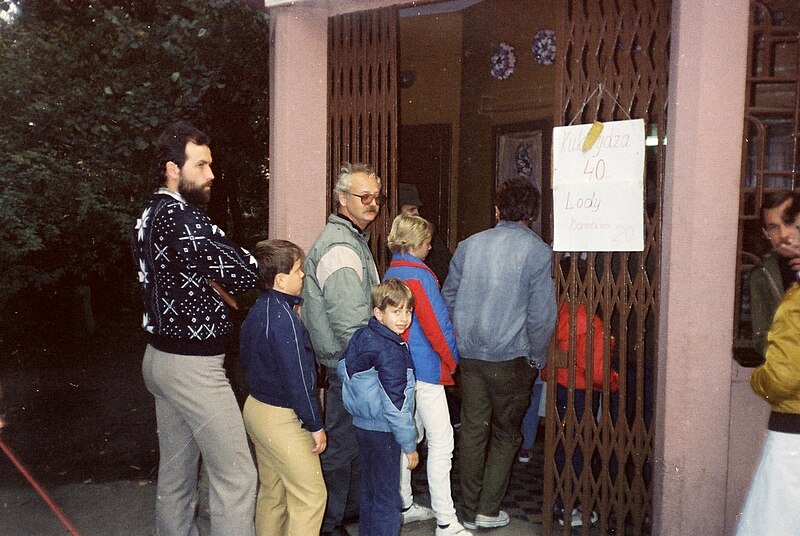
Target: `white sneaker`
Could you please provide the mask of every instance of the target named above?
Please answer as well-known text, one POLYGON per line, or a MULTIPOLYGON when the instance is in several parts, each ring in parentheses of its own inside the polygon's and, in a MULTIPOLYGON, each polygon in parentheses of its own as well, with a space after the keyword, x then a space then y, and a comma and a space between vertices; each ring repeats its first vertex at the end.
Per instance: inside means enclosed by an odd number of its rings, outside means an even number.
MULTIPOLYGON (((571 513, 571 521, 570 525, 573 527, 582 526, 583 524, 583 516, 582 511, 578 508, 574 508, 571 513)), ((592 525, 596 523, 599 518, 598 513, 592 510, 590 517, 590 524, 592 525)), ((558 519, 560 525, 564 526, 564 521, 562 517, 558 519)))
POLYGON ((435 536, 446 536, 450 535, 465 536, 472 536, 472 533, 467 530, 457 521, 453 521, 448 525, 444 527, 438 525, 435 532, 435 536))
POLYGON ((403 524, 431 519, 435 517, 435 515, 432 509, 425 506, 420 505, 416 503, 412 503, 412 505, 402 511, 402 522, 403 524))
POLYGON ((498 516, 490 516, 479 514, 476 517, 474 524, 479 528, 493 528, 507 526, 510 520, 509 515, 504 510, 499 510, 498 516))

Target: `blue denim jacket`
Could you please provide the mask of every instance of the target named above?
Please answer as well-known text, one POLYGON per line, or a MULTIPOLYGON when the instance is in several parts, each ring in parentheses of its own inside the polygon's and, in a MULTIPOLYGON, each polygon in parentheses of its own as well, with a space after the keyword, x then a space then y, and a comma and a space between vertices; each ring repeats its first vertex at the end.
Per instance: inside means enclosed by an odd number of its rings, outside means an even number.
POLYGON ((449 274, 441 290, 454 327, 459 352, 462 358, 499 362, 524 356, 537 368, 543 368, 547 362, 547 345, 555 327, 556 317, 556 302, 552 276, 552 250, 538 235, 526 226, 514 222, 500 221, 495 227, 476 234, 459 243, 450 265, 449 274))

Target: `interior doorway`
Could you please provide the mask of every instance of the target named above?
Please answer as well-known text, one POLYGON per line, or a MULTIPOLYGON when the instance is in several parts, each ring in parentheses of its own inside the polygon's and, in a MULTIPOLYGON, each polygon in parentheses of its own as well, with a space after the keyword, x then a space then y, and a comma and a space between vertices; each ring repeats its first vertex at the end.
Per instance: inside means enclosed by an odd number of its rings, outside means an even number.
MULTIPOLYGON (((559 304, 570 307, 569 325, 576 325, 576 307, 581 303, 592 318, 597 314, 607 328, 596 335, 602 347, 604 369, 602 389, 580 389, 575 386, 576 348, 571 344, 564 360, 556 360, 551 347, 551 363, 570 372, 566 413, 556 413, 556 382, 548 377, 542 509, 540 515, 543 533, 571 531, 570 523, 561 525, 553 518, 554 506, 559 501, 568 516, 573 509, 582 522, 581 533, 614 529, 619 534, 648 534, 651 509, 656 366, 660 283, 661 204, 665 156, 666 98, 671 2, 604 1, 456 0, 396 10, 390 8, 338 16, 331 20, 329 125, 330 163, 349 157, 375 162, 391 201, 372 229, 372 247, 380 269, 386 267, 385 235, 397 208, 398 181, 415 183, 423 200, 422 214, 437 225, 452 250, 458 241, 486 228, 492 219, 496 170, 502 169, 500 137, 524 141, 535 136, 533 125, 546 119, 556 126, 643 117, 653 130, 656 144, 649 154, 645 212, 645 248, 643 252, 588 252, 588 272, 554 270, 559 304), (553 461, 558 447, 571 454, 579 451, 587 462, 579 472, 570 463, 561 468, 553 461), (586 408, 601 402, 602 412, 576 411, 574 393, 586 390, 586 408), (618 368, 620 386, 611 396, 610 367, 618 368), (555 36, 559 53, 544 54, 542 49, 555 36)), ((543 157, 530 163, 541 166, 542 197, 550 197, 549 166, 543 157)), ((595 335, 592 331, 585 347, 593 348, 595 335)), ((523 169, 535 151, 527 151, 523 169)))
POLYGON ((399 163, 398 182, 416 185, 422 205, 419 209, 420 215, 433 223, 437 232, 442 236, 446 246, 450 247, 449 235, 450 225, 451 151, 452 141, 451 124, 419 124, 417 125, 401 125, 399 139, 399 163))

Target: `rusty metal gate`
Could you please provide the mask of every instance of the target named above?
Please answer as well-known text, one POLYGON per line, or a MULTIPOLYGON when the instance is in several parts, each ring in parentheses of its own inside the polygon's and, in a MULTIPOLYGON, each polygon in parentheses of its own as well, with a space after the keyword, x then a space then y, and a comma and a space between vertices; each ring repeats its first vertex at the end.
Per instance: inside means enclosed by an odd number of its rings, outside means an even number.
POLYGON ((561 253, 554 257, 558 303, 569 311, 569 351, 557 351, 553 344, 552 363, 567 369, 568 388, 557 389, 554 373, 548 376, 543 515, 544 533, 570 533, 571 513, 581 520, 583 535, 615 528, 617 534, 648 534, 652 504, 652 464, 655 400, 655 382, 660 279, 662 192, 664 176, 668 58, 671 4, 669 0, 566 0, 558 34, 560 76, 554 124, 561 125, 644 118, 648 137, 645 178, 645 243, 643 252, 601 252, 585 254, 585 270, 578 266, 581 252, 572 252, 564 269, 560 268, 561 253), (586 328, 586 385, 592 386, 592 349, 596 338, 602 338, 603 366, 603 390, 576 389, 575 367, 579 317, 586 328), (551 514, 561 504, 566 513, 563 525, 551 514), (612 370, 619 373, 619 391, 612 392, 612 370), (565 411, 557 412, 556 399, 561 396, 565 411), (555 460, 558 453, 564 461, 560 472, 555 460))
POLYGON ((380 272, 384 272, 388 264, 388 251, 385 246, 389 228, 395 215, 397 170, 398 108, 397 66, 398 60, 398 16, 395 7, 334 16, 329 21, 328 140, 328 165, 331 189, 337 180, 339 165, 344 162, 363 162, 373 166, 382 180, 382 189, 389 195, 389 201, 381 210, 378 217, 371 226, 371 247, 380 272))

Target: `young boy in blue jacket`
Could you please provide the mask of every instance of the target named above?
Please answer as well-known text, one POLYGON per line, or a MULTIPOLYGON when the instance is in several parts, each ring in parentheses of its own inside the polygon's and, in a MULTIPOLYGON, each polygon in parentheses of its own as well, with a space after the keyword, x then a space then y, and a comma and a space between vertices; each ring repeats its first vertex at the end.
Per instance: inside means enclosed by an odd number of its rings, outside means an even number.
POLYGON ((303 284, 303 250, 291 242, 283 240, 264 240, 255 245, 253 253, 258 262, 259 287, 262 292, 242 325, 240 339, 240 357, 250 393, 243 408, 244 425, 255 446, 259 478, 255 527, 258 536, 319 534, 327 498, 326 488, 321 471, 319 455, 326 448, 326 437, 316 396, 316 365, 309 337, 294 309, 302 300, 300 296, 303 284))
POLYGON ((410 289, 399 279, 390 279, 373 288, 372 293, 373 316, 367 326, 355 332, 346 351, 339 362, 337 372, 343 383, 342 394, 345 408, 352 415, 361 462, 361 477, 359 534, 363 536, 398 536, 401 527, 400 468, 397 462, 401 452, 406 454, 409 469, 413 469, 418 463, 416 427, 413 420, 414 406, 414 370, 407 344, 401 336, 411 323, 414 300, 410 289))
POLYGON ((418 430, 427 437, 427 478, 432 510, 414 502, 411 484, 411 471, 401 469, 401 494, 404 522, 437 517, 436 536, 472 536, 458 521, 451 493, 451 471, 454 439, 444 386, 454 384, 453 376, 459 357, 448 312, 440 292, 436 276, 424 262, 431 250, 433 225, 422 217, 411 214, 400 214, 394 220, 387 241, 393 257, 384 278, 399 278, 409 287, 414 297, 415 306, 411 326, 405 334, 415 369, 415 418, 418 430))

